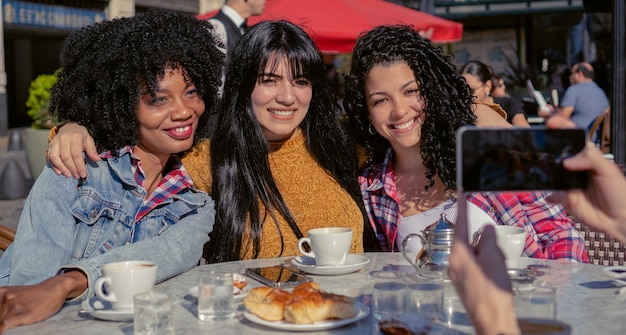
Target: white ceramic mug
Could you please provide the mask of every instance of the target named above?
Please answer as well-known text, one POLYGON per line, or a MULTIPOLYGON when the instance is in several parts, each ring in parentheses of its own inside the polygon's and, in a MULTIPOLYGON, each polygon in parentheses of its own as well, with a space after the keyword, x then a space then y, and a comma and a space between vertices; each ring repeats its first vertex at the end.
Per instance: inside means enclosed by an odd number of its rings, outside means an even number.
POLYGON ((526 237, 526 230, 520 227, 503 225, 494 225, 496 236, 496 242, 504 254, 507 268, 518 268, 520 258, 524 249, 526 237))
POLYGON ((341 265, 345 264, 350 248, 352 240, 352 229, 348 228, 332 227, 330 228, 321 228, 309 230, 306 237, 299 239, 298 244, 298 249, 303 255, 314 258, 317 266, 326 265, 341 265), (304 243, 308 243, 312 251, 310 252, 305 251, 302 247, 304 243))
POLYGON ((123 261, 121 262, 107 263, 101 269, 103 276, 97 279, 94 289, 96 294, 100 299, 111 302, 113 310, 133 309, 133 297, 137 294, 151 291, 155 283, 157 270, 157 266, 153 262, 145 261, 123 261), (104 293, 103 287, 107 291, 104 293))

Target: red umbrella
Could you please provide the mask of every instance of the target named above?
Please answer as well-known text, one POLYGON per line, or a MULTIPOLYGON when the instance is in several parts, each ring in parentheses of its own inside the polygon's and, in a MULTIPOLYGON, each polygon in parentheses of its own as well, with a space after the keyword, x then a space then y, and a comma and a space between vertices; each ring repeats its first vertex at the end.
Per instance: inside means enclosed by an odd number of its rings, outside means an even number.
MULTIPOLYGON (((463 25, 459 23, 434 16, 402 6, 381 0, 267 0, 263 13, 259 16, 253 16, 248 19, 248 24, 252 25, 265 20, 279 20, 284 19, 299 25, 311 36, 323 52, 335 52, 350 53, 355 45, 356 39, 361 32, 382 24, 411 24, 426 37, 430 38, 434 42, 442 43, 458 41, 462 38, 463 25)), ((217 11, 213 11, 196 16, 201 19, 211 18, 217 11)))

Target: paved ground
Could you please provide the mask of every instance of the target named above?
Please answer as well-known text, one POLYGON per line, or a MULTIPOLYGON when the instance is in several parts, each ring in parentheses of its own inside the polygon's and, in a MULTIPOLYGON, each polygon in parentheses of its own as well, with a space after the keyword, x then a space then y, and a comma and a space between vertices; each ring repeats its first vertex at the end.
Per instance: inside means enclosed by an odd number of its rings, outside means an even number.
POLYGON ((12 196, 23 192, 13 192, 13 194, 11 189, 7 190, 7 186, 16 185, 26 185, 26 189, 32 183, 25 156, 24 151, 20 150, 16 151, 8 151, 8 137, 0 137, 0 189, 2 189, 0 200, 0 224, 14 228, 16 228, 25 202, 25 198, 12 196), (15 162, 21 171, 21 176, 25 178, 24 182, 16 182, 16 180, 7 180, 5 170, 10 163, 15 168, 15 162), (6 177, 2 177, 4 172, 6 177))

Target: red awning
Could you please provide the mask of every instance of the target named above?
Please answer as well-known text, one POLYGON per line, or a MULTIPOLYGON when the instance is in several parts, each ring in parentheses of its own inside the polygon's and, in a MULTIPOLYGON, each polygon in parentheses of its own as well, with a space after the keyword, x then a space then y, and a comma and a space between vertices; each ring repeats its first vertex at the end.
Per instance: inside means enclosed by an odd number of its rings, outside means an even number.
MULTIPOLYGON (((263 13, 259 16, 250 17, 247 22, 250 26, 264 20, 279 20, 284 19, 299 25, 311 36, 321 50, 328 53, 336 52, 351 53, 359 33, 379 25, 390 24, 411 24, 426 37, 437 43, 460 41, 462 37, 463 28, 462 24, 381 0, 267 0, 263 13)), ((218 11, 213 11, 196 16, 201 19, 211 18, 218 11)))

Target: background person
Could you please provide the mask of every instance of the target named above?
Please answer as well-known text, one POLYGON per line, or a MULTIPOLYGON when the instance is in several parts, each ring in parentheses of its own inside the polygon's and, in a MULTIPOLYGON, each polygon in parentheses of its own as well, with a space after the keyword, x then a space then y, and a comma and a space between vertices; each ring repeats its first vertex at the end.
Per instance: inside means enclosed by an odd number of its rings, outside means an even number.
POLYGON ((225 47, 226 59, 228 61, 233 49, 241 37, 248 28, 247 23, 247 19, 251 16, 261 15, 265 6, 266 0, 226 0, 225 5, 221 7, 218 13, 209 19, 209 23, 213 24, 215 33, 223 43, 225 47))
POLYGON ((98 162, 88 160, 87 169, 89 176, 78 181, 55 175, 50 167, 46 167, 33 186, 25 203, 14 241, 0 259, 0 332, 13 327, 43 320, 55 314, 67 300, 91 299, 95 282, 100 276, 100 269, 105 263, 130 260, 153 261, 157 266, 157 281, 162 281, 196 266, 214 222, 214 203, 206 193, 197 191, 177 156, 193 146, 196 129, 204 124, 205 107, 216 107, 221 75, 222 54, 208 30, 209 24, 186 15, 151 11, 130 18, 114 19, 83 28, 69 36, 62 51, 59 78, 51 93, 50 108, 58 113, 60 118, 83 124, 92 135, 100 155, 98 162))
POLYGON ((468 62, 461 67, 460 74, 464 77, 468 84, 472 93, 476 98, 476 102, 490 107, 497 111, 504 111, 508 122, 515 126, 526 127, 530 127, 523 110, 519 101, 511 97, 491 97, 490 93, 494 85, 492 80, 493 76, 493 71, 491 67, 479 61, 474 60, 468 62))
POLYGON ((506 91, 506 85, 503 77, 499 75, 493 75, 492 78, 492 83, 493 85, 491 89, 491 96, 494 97, 510 97, 510 96, 506 91))
POLYGON ((558 109, 550 105, 551 109, 550 113, 539 112, 539 115, 545 117, 554 114, 570 119, 578 128, 588 129, 596 118, 610 105, 607 97, 603 90, 593 81, 594 75, 593 67, 589 63, 583 62, 574 65, 571 70, 569 80, 571 84, 565 92, 561 100, 558 109))
MULTIPOLYGON (((442 212, 454 223, 456 215, 456 150, 455 131, 462 126, 476 124, 476 116, 472 113, 473 99, 467 84, 441 50, 422 37, 410 26, 379 26, 361 35, 354 49, 345 106, 354 136, 370 155, 371 160, 358 179, 370 223, 375 230, 382 249, 388 251, 398 250, 405 235, 422 230, 439 219, 442 212)), ((545 203, 545 192, 507 193, 490 193, 469 194, 470 231, 476 231, 486 224, 520 226, 528 232, 524 252, 529 257, 553 259, 564 258, 584 262, 588 261, 584 241, 561 206, 545 203)))

